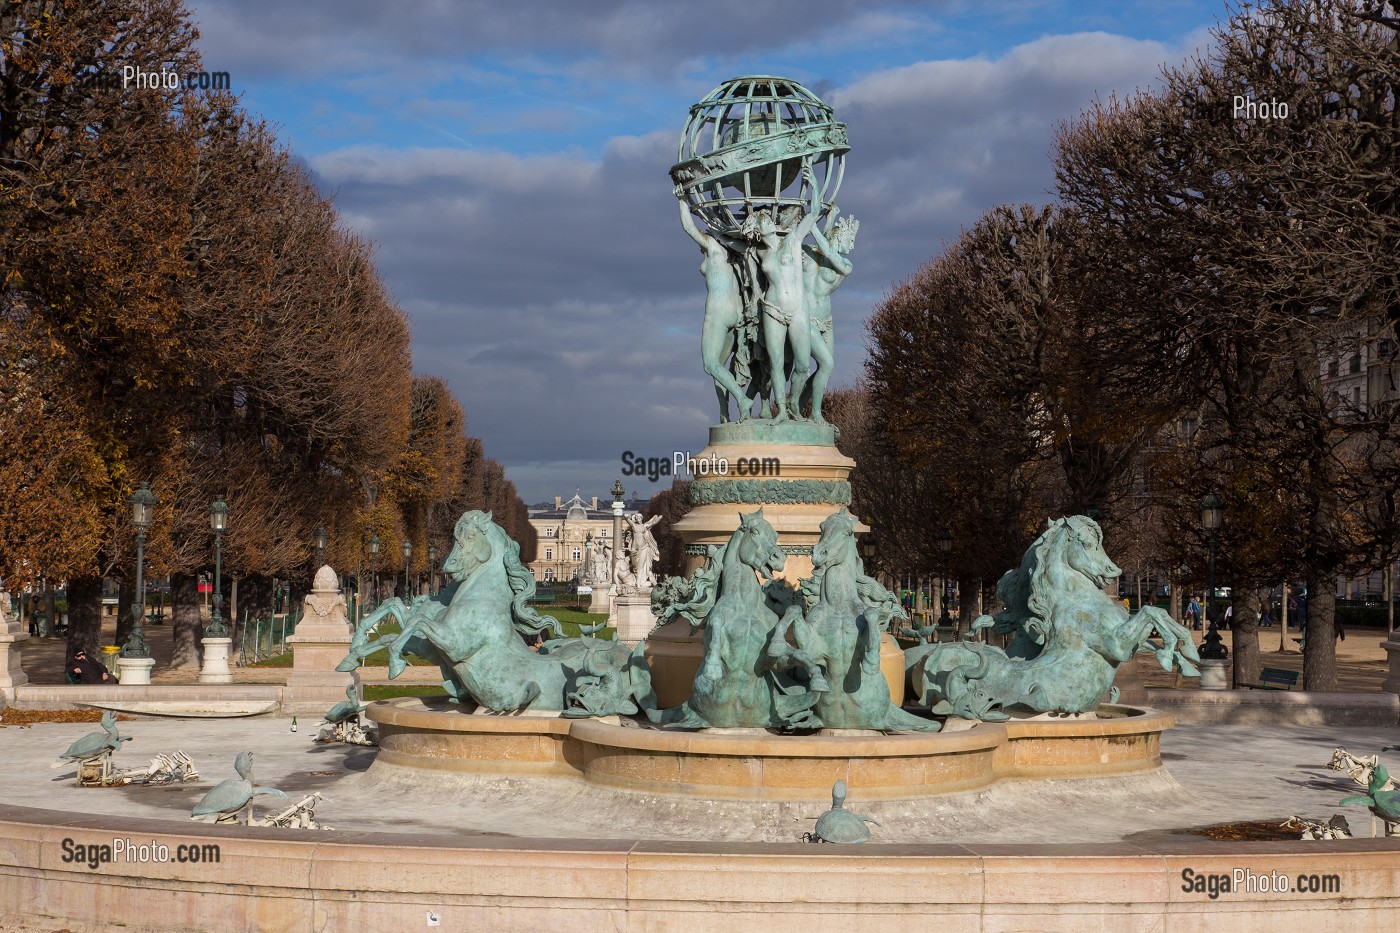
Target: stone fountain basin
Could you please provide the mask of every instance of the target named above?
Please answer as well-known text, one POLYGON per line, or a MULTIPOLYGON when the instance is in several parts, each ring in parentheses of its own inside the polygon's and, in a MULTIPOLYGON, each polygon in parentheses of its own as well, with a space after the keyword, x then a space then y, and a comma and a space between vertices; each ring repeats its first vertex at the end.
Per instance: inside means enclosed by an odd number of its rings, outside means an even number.
POLYGON ((629 719, 573 719, 534 715, 496 715, 466 712, 445 697, 408 697, 371 704, 365 715, 379 725, 380 749, 370 772, 386 776, 397 768, 480 775, 552 778, 623 790, 698 798, 829 802, 832 784, 842 778, 865 799, 909 799, 978 790, 1002 780, 1052 779, 1146 773, 1161 769, 1160 735, 1174 724, 1170 714, 1126 706, 1102 706, 1096 719, 1042 718, 975 724, 968 728, 931 734, 875 734, 837 730, 811 735, 780 735, 761 730, 672 731, 629 719))

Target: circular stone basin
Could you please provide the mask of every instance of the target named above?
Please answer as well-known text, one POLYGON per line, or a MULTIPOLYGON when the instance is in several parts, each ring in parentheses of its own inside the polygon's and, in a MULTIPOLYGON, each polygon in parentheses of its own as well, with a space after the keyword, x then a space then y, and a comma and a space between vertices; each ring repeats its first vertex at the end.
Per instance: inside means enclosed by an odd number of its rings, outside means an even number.
POLYGON ((811 801, 829 800, 833 782, 841 778, 868 798, 907 799, 975 790, 1004 779, 1091 777, 1152 771, 1160 768, 1160 734, 1173 724, 1169 714, 1120 706, 1101 706, 1098 719, 1039 718, 975 724, 955 732, 883 735, 837 730, 811 735, 781 735, 762 730, 670 730, 627 719, 566 719, 551 715, 499 715, 465 711, 445 697, 409 697, 371 704, 365 715, 378 724, 380 748, 371 770, 405 768, 479 775, 546 777, 632 791, 700 798, 811 801))

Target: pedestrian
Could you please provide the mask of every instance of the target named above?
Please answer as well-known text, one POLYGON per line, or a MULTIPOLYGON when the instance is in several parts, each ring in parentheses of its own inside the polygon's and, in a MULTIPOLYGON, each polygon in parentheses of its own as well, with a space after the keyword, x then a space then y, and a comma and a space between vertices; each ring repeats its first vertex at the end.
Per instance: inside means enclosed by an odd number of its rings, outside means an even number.
POLYGON ((1192 628, 1199 631, 1202 627, 1202 610, 1201 603, 1195 595, 1192 595, 1190 599, 1186 610, 1188 617, 1191 621, 1192 628))
POLYGON ((112 678, 104 666, 100 663, 88 657, 85 649, 79 648, 74 652, 73 659, 68 666, 67 673, 78 678, 78 682, 82 684, 99 684, 110 682, 112 678))

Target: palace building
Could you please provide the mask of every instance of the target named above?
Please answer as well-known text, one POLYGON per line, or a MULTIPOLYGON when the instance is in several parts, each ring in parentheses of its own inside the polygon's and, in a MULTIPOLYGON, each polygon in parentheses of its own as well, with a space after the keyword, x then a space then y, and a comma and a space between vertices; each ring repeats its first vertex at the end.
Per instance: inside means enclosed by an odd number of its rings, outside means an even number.
MULTIPOLYGON (((545 503, 529 507, 529 520, 537 534, 536 558, 529 566, 538 582, 545 583, 574 580, 583 573, 585 545, 590 534, 595 543, 612 544, 613 524, 610 498, 602 501, 595 497, 585 500, 577 493, 567 502, 557 495, 552 505, 545 503)), ((633 494, 624 503, 624 515, 640 512, 650 502, 633 494)))

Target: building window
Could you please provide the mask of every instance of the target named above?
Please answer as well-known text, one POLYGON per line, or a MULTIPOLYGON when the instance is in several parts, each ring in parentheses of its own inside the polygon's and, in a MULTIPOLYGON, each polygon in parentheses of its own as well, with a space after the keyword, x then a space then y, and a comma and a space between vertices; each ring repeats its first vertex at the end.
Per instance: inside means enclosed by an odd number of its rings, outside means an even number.
POLYGON ((1336 378, 1339 374, 1339 361, 1335 359, 1329 361, 1327 372, 1329 378, 1336 378))
POLYGON ((556 529, 552 527, 547 528, 545 533, 547 538, 554 538, 556 529))
POLYGON ((1360 387, 1353 387, 1353 406, 1359 410, 1361 406, 1361 391, 1360 387))
POLYGON ((552 568, 545 569, 544 580, 547 582, 552 582, 555 578, 554 572, 552 568))
POLYGON ((1353 374, 1359 373, 1361 370, 1361 355, 1358 353, 1351 358, 1349 365, 1349 372, 1353 374))
POLYGON ((581 550, 576 547, 572 551, 572 560, 576 561, 581 560, 581 550))
POLYGON ((545 548, 545 558, 548 562, 553 560, 553 548, 545 548))

